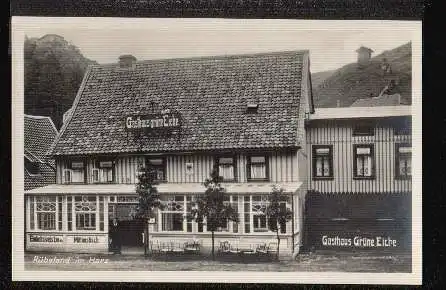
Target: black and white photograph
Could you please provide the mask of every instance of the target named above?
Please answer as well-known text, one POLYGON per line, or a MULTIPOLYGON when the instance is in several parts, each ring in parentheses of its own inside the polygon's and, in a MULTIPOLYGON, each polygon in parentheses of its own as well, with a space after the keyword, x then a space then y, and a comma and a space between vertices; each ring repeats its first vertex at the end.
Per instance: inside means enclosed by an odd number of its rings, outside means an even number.
POLYGON ((12 17, 12 118, 13 196, 13 277, 19 280, 100 281, 330 283, 421 284, 421 98, 421 21, 342 21, 250 19, 169 19, 12 17))

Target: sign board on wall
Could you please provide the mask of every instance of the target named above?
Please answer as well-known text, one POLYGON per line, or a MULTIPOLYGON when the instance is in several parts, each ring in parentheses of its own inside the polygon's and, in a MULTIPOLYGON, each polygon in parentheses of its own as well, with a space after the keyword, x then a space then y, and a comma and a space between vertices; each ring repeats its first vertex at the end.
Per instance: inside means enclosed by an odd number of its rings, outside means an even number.
POLYGON ((127 116, 125 120, 125 129, 131 131, 135 130, 156 131, 166 131, 176 129, 181 127, 181 117, 179 113, 175 111, 168 110, 164 110, 159 113, 144 115, 139 115, 127 116))
POLYGON ((31 234, 29 237, 29 241, 32 243, 36 242, 39 243, 63 243, 64 241, 64 237, 61 235, 47 235, 31 234))
POLYGON ((189 163, 189 162, 185 164, 186 166, 185 165, 186 171, 186 175, 192 175, 193 173, 193 163, 189 163))

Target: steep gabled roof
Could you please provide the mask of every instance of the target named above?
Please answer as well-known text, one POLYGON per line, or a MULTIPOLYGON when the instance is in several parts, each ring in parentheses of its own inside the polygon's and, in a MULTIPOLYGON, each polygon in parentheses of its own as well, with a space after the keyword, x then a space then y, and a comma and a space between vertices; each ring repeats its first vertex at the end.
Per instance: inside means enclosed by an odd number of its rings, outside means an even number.
MULTIPOLYGON (((137 62, 134 68, 119 68, 118 64, 94 65, 89 68, 73 105, 73 110, 64 124, 52 151, 52 155, 89 154, 124 152, 158 152, 227 149, 254 148, 279 148, 299 146, 298 123, 302 121, 298 119, 302 87, 307 85, 301 80, 309 75, 308 51, 288 51, 271 53, 197 58, 154 60, 137 62), (153 112, 154 108, 158 110, 165 109, 176 110, 181 114, 183 122, 181 130, 178 134, 151 137, 147 135, 136 136, 125 129, 125 116, 136 114, 145 115, 153 112), (251 102, 258 103, 258 113, 246 114, 246 105, 251 102)), ((305 92, 311 92, 311 88, 306 88, 305 92)))
POLYGON ((46 154, 54 141, 57 134, 57 130, 54 125, 51 118, 42 116, 24 115, 24 158, 33 163, 37 163, 39 170, 39 174, 32 174, 25 169, 24 172, 24 188, 27 190, 47 185, 55 182, 55 172, 54 168, 55 164, 54 160, 48 158, 46 154))
POLYGON ((51 118, 44 116, 24 115, 24 144, 25 152, 31 153, 34 157, 41 160, 45 159, 47 151, 51 148, 52 143, 53 143, 58 132, 51 118))

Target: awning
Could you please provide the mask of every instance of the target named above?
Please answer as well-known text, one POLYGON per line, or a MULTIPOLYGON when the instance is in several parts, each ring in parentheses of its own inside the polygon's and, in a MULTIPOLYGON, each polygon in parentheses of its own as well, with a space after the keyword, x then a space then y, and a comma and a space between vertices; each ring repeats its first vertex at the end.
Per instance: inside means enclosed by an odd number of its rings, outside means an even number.
MULTIPOLYGON (((41 187, 26 191, 25 194, 30 195, 61 194, 111 194, 136 195, 136 184, 71 184, 67 185, 63 184, 53 184, 43 187, 41 187)), ((280 183, 271 183, 252 182, 248 183, 221 183, 228 193, 269 193, 274 185, 288 193, 293 193, 297 191, 302 184, 302 182, 280 183)), ((205 192, 205 187, 200 183, 164 183, 157 185, 158 193, 196 193, 205 192)))

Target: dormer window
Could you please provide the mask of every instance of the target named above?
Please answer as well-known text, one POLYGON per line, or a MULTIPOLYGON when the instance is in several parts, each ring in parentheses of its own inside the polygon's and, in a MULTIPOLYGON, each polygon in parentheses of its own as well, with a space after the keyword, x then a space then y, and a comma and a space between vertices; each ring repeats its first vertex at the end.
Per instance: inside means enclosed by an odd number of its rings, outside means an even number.
POLYGON ((247 105, 246 112, 249 113, 257 113, 258 109, 258 104, 256 103, 248 103, 247 105))
POLYGON ((25 161, 24 165, 27 172, 32 175, 38 175, 40 174, 40 170, 39 163, 35 161, 31 161, 27 158, 25 156, 25 161))

